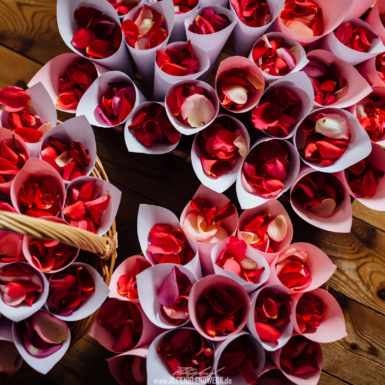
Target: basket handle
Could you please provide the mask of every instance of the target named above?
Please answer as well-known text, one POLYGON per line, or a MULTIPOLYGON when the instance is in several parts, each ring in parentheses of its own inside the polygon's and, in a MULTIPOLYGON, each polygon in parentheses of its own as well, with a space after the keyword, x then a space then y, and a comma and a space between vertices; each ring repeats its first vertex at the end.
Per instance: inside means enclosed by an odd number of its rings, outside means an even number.
POLYGON ((99 236, 91 232, 71 226, 66 224, 58 223, 25 215, 0 210, 0 230, 6 231, 42 239, 55 240, 67 245, 73 246, 98 255, 103 259, 107 259, 117 250, 117 241, 116 237, 104 236, 99 236))

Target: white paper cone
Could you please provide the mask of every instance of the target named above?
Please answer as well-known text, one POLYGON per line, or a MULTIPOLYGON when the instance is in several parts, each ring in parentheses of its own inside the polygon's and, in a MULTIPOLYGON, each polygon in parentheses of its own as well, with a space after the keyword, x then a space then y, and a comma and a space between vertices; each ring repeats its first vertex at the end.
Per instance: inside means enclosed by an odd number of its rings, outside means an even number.
MULTIPOLYGON (((192 166, 196 175, 202 184, 216 192, 221 193, 228 189, 236 180, 238 172, 242 166, 244 158, 240 156, 230 171, 224 174, 217 178, 210 178, 203 170, 201 160, 200 161, 201 152, 199 149, 197 139, 199 132, 194 140, 191 151, 191 160, 192 166)), ((225 116, 233 121, 238 130, 240 130, 242 135, 245 139, 247 147, 247 151, 249 151, 250 145, 250 139, 248 131, 241 121, 230 115, 223 114, 219 114, 217 118, 225 116)))
POLYGON ((227 8, 228 4, 228 0, 200 0, 199 3, 199 8, 204 8, 209 7, 211 8, 215 6, 218 6, 222 7, 227 8))
POLYGON ((82 97, 79 102, 76 112, 76 117, 83 115, 85 116, 91 125, 100 127, 109 128, 123 124, 129 119, 138 105, 146 100, 142 93, 129 76, 122 72, 116 71, 109 71, 102 75, 94 81, 82 97), (131 111, 123 121, 112 126, 107 124, 99 115, 96 111, 96 108, 101 102, 102 97, 110 87, 109 84, 115 82, 123 82, 134 86, 136 96, 134 105, 131 111))
MULTIPOLYGON (((56 107, 56 105, 59 95, 58 89, 59 85, 59 77, 63 75, 71 64, 80 56, 74 53, 65 53, 55 57, 46 63, 33 77, 28 84, 28 88, 40 82, 41 82, 46 89, 53 103, 56 107)), ((88 59, 87 60, 93 64, 97 72, 98 76, 108 71, 106 68, 88 59)), ((57 107, 56 108, 60 111, 64 111, 68 113, 75 113, 76 110, 73 109, 69 110, 63 110, 57 107)))
POLYGON ((195 14, 198 9, 199 5, 199 1, 198 1, 196 6, 187 12, 183 13, 175 13, 174 18, 174 24, 172 32, 170 38, 170 42, 178 41, 182 41, 186 40, 185 20, 190 17, 191 17, 191 15, 195 14))
POLYGON ((120 19, 117 13, 111 4, 104 0, 57 0, 57 22, 59 31, 62 38, 66 45, 74 52, 96 63, 113 70, 118 70, 129 73, 132 73, 132 68, 124 40, 124 36, 122 34, 122 40, 119 49, 114 54, 107 58, 99 59, 90 58, 82 54, 72 46, 71 40, 77 31, 78 27, 74 17, 75 10, 82 6, 91 7, 100 11, 116 23, 119 28, 120 26, 120 19))
MULTIPOLYGON (((248 209, 256 207, 261 205, 268 200, 257 195, 249 193, 244 187, 242 183, 246 183, 244 176, 243 178, 242 167, 237 176, 236 185, 236 189, 237 197, 242 209, 248 209)), ((290 189, 297 177, 299 173, 300 167, 300 161, 298 153, 294 146, 288 141, 283 141, 287 146, 289 151, 290 165, 288 170, 287 177, 284 182, 284 187, 282 191, 274 198, 277 199, 285 192, 290 189)), ((277 139, 264 138, 259 140, 254 144, 250 150, 250 152, 258 145, 266 141, 273 140, 281 140, 277 139)))
MULTIPOLYGON (((192 44, 193 49, 195 53, 197 59, 200 65, 200 70, 194 74, 182 76, 175 76, 168 74, 162 70, 155 61, 154 78, 154 98, 157 100, 164 100, 164 98, 171 86, 181 81, 185 81, 194 80, 199 78, 203 76, 207 71, 210 65, 210 60, 206 52, 196 45, 192 44)), ((186 46, 186 42, 178 42, 180 41, 169 44, 165 47, 164 52, 169 48, 177 48, 186 46)))
POLYGON ((178 146, 179 142, 173 144, 153 143, 150 149, 139 142, 131 131, 130 126, 141 109, 153 105, 158 104, 164 107, 164 103, 156 102, 152 101, 148 101, 140 104, 136 109, 130 116, 126 122, 124 130, 124 136, 126 145, 129 152, 137 153, 141 153, 155 155, 168 153, 174 150, 178 146))
POLYGON ((251 48, 257 39, 267 31, 279 15, 284 6, 285 0, 267 0, 269 7, 271 17, 271 21, 263 26, 259 27, 251 27, 245 24, 240 20, 233 7, 230 2, 230 8, 234 15, 238 21, 235 27, 234 32, 234 36, 235 40, 234 43, 236 54, 245 56, 249 53, 251 48))
POLYGON ((184 266, 168 263, 155 265, 137 275, 138 298, 143 310, 151 322, 157 326, 164 329, 174 329, 178 327, 183 326, 190 322, 188 319, 179 326, 171 325, 163 316, 161 312, 161 305, 158 299, 158 291, 171 271, 175 268, 188 277, 192 285, 197 281, 197 277, 188 269, 184 266))

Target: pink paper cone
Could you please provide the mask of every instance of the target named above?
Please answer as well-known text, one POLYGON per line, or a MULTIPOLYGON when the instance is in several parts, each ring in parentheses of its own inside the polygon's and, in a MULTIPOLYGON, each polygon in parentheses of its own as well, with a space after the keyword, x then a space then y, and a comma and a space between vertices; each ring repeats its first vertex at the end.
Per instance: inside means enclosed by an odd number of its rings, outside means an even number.
MULTIPOLYGON (((262 104, 264 100, 264 96, 268 95, 278 88, 285 87, 287 88, 295 94, 301 99, 301 107, 300 107, 297 119, 297 124, 292 128, 290 133, 285 137, 281 137, 278 139, 290 139, 294 134, 302 119, 311 112, 314 106, 314 91, 310 80, 304 72, 300 71, 301 72, 295 72, 279 78, 272 83, 265 91, 261 99, 259 104, 262 104)), ((266 131, 260 131, 271 137, 275 137, 271 135, 266 131)))
POLYGON ((276 252, 272 253, 263 252, 263 251, 256 249, 257 252, 263 256, 267 261, 269 263, 274 259, 278 252, 279 252, 286 247, 292 242, 293 234, 293 226, 290 218, 287 212, 282 204, 277 200, 268 200, 263 204, 253 209, 247 209, 240 215, 239 220, 238 232, 237 233, 239 238, 242 238, 242 231, 240 230, 242 226, 246 224, 256 217, 264 212, 270 213, 272 219, 279 215, 283 215, 286 221, 287 225, 287 231, 286 235, 282 241, 277 243, 277 247, 276 252))
MULTIPOLYGON (((31 241, 35 238, 27 236, 23 236, 23 243, 22 245, 23 249, 23 253, 26 260, 33 268, 44 273, 46 273, 44 271, 40 270, 38 266, 33 262, 33 260, 30 249, 30 245, 31 241)), ((70 260, 64 265, 61 268, 57 269, 50 270, 49 273, 52 274, 59 272, 65 269, 75 261, 79 255, 80 249, 74 249, 74 253, 72 259, 70 260)), ((68 222, 61 218, 55 217, 51 217, 47 216, 49 217, 44 217, 40 218, 43 219, 57 223, 66 224, 68 225, 68 222)))
POLYGON ((10 194, 13 207, 15 208, 17 212, 22 213, 20 208, 18 196, 19 196, 19 192, 23 184, 28 181, 32 177, 50 177, 55 181, 57 185, 62 198, 61 201, 61 209, 63 206, 65 195, 65 189, 64 184, 60 175, 51 165, 44 161, 40 159, 34 158, 30 158, 25 164, 24 166, 18 173, 14 179, 11 188, 10 194))
MULTIPOLYGON (((40 82, 41 82, 46 89, 51 99, 53 104, 56 105, 59 95, 58 89, 59 85, 59 77, 63 75, 71 64, 77 59, 79 58, 79 55, 74 53, 65 53, 55 57, 46 63, 33 77, 28 84, 28 88, 40 82)), ((93 64, 97 72, 98 76, 108 71, 106 68, 90 60, 86 59, 93 64)), ((59 111, 64 111, 68 113, 75 113, 76 109, 66 110, 61 110, 60 108, 56 107, 59 111)))
MULTIPOLYGON (((236 185, 236 189, 237 197, 242 209, 247 209, 254 208, 261 205, 267 201, 268 199, 263 198, 258 195, 250 193, 246 188, 248 183, 246 182, 241 169, 237 177, 236 185)), ((290 164, 287 177, 284 182, 285 187, 283 189, 274 199, 278 199, 285 191, 289 190, 294 183, 298 175, 300 167, 300 162, 297 150, 294 147, 291 143, 287 141, 283 141, 287 146, 289 151, 290 157, 290 164)), ((262 138, 255 143, 252 147, 249 153, 257 146, 267 141, 274 140, 279 140, 281 139, 262 138)))
MULTIPOLYGON (((307 56, 309 60, 315 60, 327 65, 334 63, 341 74, 346 80, 346 91, 337 100, 326 107, 346 108, 358 102, 371 92, 371 88, 363 76, 350 64, 338 58, 328 51, 324 50, 318 50, 318 49, 309 52, 307 56)), ((315 102, 315 106, 322 107, 322 106, 315 102)))
MULTIPOLYGON (((155 62, 156 52, 159 49, 163 49, 167 44, 173 29, 174 23, 175 23, 174 6, 172 0, 164 0, 153 3, 153 2, 146 3, 146 5, 164 15, 167 26, 168 37, 160 44, 152 49, 141 50, 131 47, 126 41, 123 33, 123 40, 132 58, 136 65, 138 72, 140 73, 143 80, 147 85, 151 84, 153 80, 153 75, 155 62)), ((126 15, 125 19, 133 19, 134 16, 143 4, 140 4, 134 8, 126 15)))
POLYGON ((347 18, 343 22, 350 21, 353 25, 365 28, 372 33, 377 36, 372 40, 372 45, 368 51, 369 52, 361 52, 348 47, 338 40, 334 32, 330 32, 323 41, 323 48, 332 52, 336 56, 341 59, 353 65, 356 65, 376 56, 381 53, 385 51, 385 48, 380 38, 373 28, 367 23, 359 19, 355 18, 347 18))
MULTIPOLYGON (((153 264, 153 262, 147 252, 148 244, 149 246, 148 236, 153 226, 157 224, 169 224, 177 228, 181 228, 179 221, 175 214, 163 207, 143 204, 139 206, 137 225, 138 238, 143 255, 153 264)), ((189 244, 195 253, 193 259, 184 266, 193 272, 199 279, 202 275, 201 265, 199 259, 199 253, 197 247, 190 241, 189 244)))
POLYGON ((300 330, 297 322, 296 313, 297 306, 303 294, 298 294, 293 297, 292 318, 295 332, 302 335, 310 340, 321 343, 328 343, 337 341, 347 336, 345 321, 343 312, 335 298, 328 292, 322 289, 317 289, 309 293, 321 299, 325 307, 325 315, 316 331, 312 333, 302 333, 300 330))
POLYGON ((340 158, 336 159, 334 163, 329 166, 323 166, 310 162, 305 158, 300 155, 303 162, 315 170, 327 173, 335 173, 343 170, 363 159, 371 153, 371 146, 370 139, 364 128, 361 125, 358 120, 353 114, 342 109, 328 107, 326 108, 318 109, 305 117, 299 125, 295 134, 295 143, 297 150, 300 144, 299 142, 301 125, 304 120, 320 113, 340 115, 345 118, 351 134, 351 138, 347 148, 340 158))
POLYGON ((372 0, 353 0, 353 2, 349 11, 349 12, 346 17, 349 18, 353 17, 357 17, 357 18, 364 14, 371 6, 375 2, 372 0))
MULTIPOLYGON (((203 77, 207 71, 210 65, 210 60, 206 52, 200 48, 201 47, 192 43, 193 50, 198 61, 200 66, 199 71, 193 74, 183 76, 179 76, 171 75, 161 70, 156 61, 154 65, 154 98, 157 100, 164 100, 167 93, 171 86, 181 81, 194 80, 203 77)), ((179 41, 167 45, 162 51, 166 51, 168 49, 173 49, 182 48, 186 46, 186 42, 179 42, 179 41)))
POLYGON ((250 293, 254 291, 266 283, 270 275, 270 269, 267 260, 257 251, 253 248, 247 244, 246 257, 256 262, 258 266, 258 269, 263 267, 264 269, 257 283, 249 283, 233 272, 225 270, 216 264, 216 263, 224 250, 228 241, 226 240, 215 245, 211 251, 211 259, 215 274, 225 276, 230 278, 237 282, 244 287, 247 292, 250 293))
POLYGON ((352 224, 352 208, 350 196, 348 191, 339 178, 335 176, 341 184, 341 187, 344 191, 344 197, 342 202, 337 207, 333 215, 327 218, 323 218, 315 214, 309 210, 304 209, 300 204, 293 199, 292 194, 294 186, 305 176, 313 172, 310 168, 304 168, 300 173, 290 192, 290 202, 293 209, 299 217, 314 226, 328 231, 342 233, 346 233, 350 232, 352 224))
POLYGON ((248 318, 247 327, 250 332, 266 351, 275 351, 281 348, 288 342, 291 337, 293 333, 293 323, 291 320, 283 327, 279 329, 281 336, 278 340, 277 346, 270 342, 265 342, 261 340, 255 326, 255 320, 254 311, 256 304, 258 298, 261 293, 270 292, 288 294, 287 289, 281 285, 269 284, 258 290, 251 295, 251 307, 248 318))
POLYGON ((323 31, 320 35, 312 37, 306 37, 293 32, 288 28, 284 24, 278 16, 274 25, 274 30, 281 32, 290 37, 298 41, 304 46, 306 46, 320 39, 325 36, 336 28, 345 18, 352 4, 353 0, 342 0, 338 1, 330 0, 314 0, 314 3, 321 7, 322 11, 323 31))
POLYGON ((136 116, 141 110, 143 108, 150 106, 154 106, 157 104, 162 105, 164 108, 164 103, 157 102, 153 101, 146 101, 148 102, 141 103, 130 116, 126 122, 124 130, 124 134, 126 146, 129 152, 137 153, 141 153, 153 155, 163 154, 168 153, 174 150, 178 146, 179 140, 176 144, 156 143, 152 144, 151 149, 145 146, 136 139, 135 135, 131 132, 130 127, 134 120, 136 116))
POLYGON ((217 275, 208 275, 196 282, 193 286, 190 292, 189 303, 189 312, 191 321, 194 327, 204 338, 218 342, 226 340, 231 336, 241 331, 245 325, 246 325, 250 308, 250 302, 249 297, 245 289, 238 283, 232 279, 225 276, 217 275), (231 289, 237 296, 242 304, 242 320, 233 332, 226 335, 213 337, 207 334, 202 327, 198 319, 197 308, 197 303, 200 298, 210 287, 231 289))
MULTIPOLYGON (((20 153, 24 155, 26 162, 29 158, 29 152, 27 147, 25 143, 20 136, 5 128, 0 128, 0 143, 4 142, 7 143, 12 140, 16 140, 15 141, 20 149, 20 153)), ((4 194, 5 196, 9 196, 12 183, 14 178, 12 180, 8 182, 0 183, 0 193, 4 194)), ((4 115, 4 110, 3 113, 4 115)))
POLYGON ((93 125, 100 127, 109 128, 125 123, 130 117, 139 104, 145 101, 145 98, 139 89, 131 79, 129 76, 122 72, 116 71, 108 71, 95 80, 83 95, 79 102, 76 112, 77 117, 84 115, 92 126, 93 125), (96 107, 100 105, 102 97, 110 87, 109 84, 115 82, 123 82, 133 86, 135 90, 135 102, 131 111, 124 120, 112 126, 107 124, 99 115, 96 111, 96 107))
MULTIPOLYGON (((289 49, 294 57, 296 61, 296 65, 285 77, 290 74, 297 72, 301 70, 308 64, 308 60, 306 56, 306 52, 300 43, 293 39, 280 32, 269 32, 259 38, 254 44, 251 50, 249 55, 249 59, 254 61, 253 58, 253 50, 256 44, 265 36, 268 40, 275 39, 283 39, 283 45, 289 49)), ((272 81, 283 78, 283 76, 279 76, 271 75, 263 71, 261 71, 266 81, 272 81)))
POLYGON ((217 116, 219 112, 219 107, 220 107, 217 95, 214 89, 207 83, 200 80, 189 80, 185 81, 181 81, 173 85, 168 91, 165 98, 165 105, 167 114, 171 122, 174 126, 181 134, 188 135, 192 135, 197 133, 201 131, 210 125, 214 121, 217 116), (193 85, 204 88, 208 93, 213 104, 214 105, 215 113, 211 121, 204 125, 200 127, 196 128, 190 127, 189 125, 185 124, 175 117, 171 111, 168 105, 167 100, 169 95, 173 92, 175 88, 176 88, 185 84, 193 85))
MULTIPOLYGON (((271 272, 269 283, 275 284, 283 286, 276 273, 276 266, 277 262, 297 253, 302 256, 307 268, 310 272, 311 282, 308 287, 300 291, 301 292, 308 292, 318 288, 328 281, 335 271, 336 267, 324 252, 312 244, 303 242, 298 242, 291 245, 282 250, 279 254, 273 261, 270 266, 271 272)), ((286 288, 290 294, 299 293, 295 289, 286 288)))
MULTIPOLYGON (((136 349, 136 348, 149 343, 161 332, 161 329, 156 326, 148 319, 140 305, 132 302, 133 305, 137 307, 141 314, 143 327, 141 336, 138 342, 132 349, 136 349)), ((88 333, 94 339, 101 345, 106 349, 112 352, 117 353, 121 353, 114 350, 113 347, 116 337, 111 334, 108 330, 104 328, 99 325, 97 319, 96 319, 92 325, 88 333)))
MULTIPOLYGON (((95 177, 89 176, 85 176, 77 178, 68 184, 67 191, 73 187, 77 187, 94 180, 97 188, 99 192, 98 197, 105 195, 110 195, 110 199, 109 203, 107 207, 102 214, 101 219, 100 226, 96 230, 96 235, 102 235, 106 233, 110 228, 115 219, 120 204, 122 192, 113 185, 105 181, 95 177)), ((64 213, 62 216, 65 219, 64 213)))
MULTIPOLYGON (((244 57, 240 56, 231 56, 221 61, 219 66, 217 72, 215 80, 215 88, 218 95, 218 89, 217 87, 219 78, 226 75, 224 74, 233 69, 239 69, 243 70, 259 80, 260 82, 260 89, 257 90, 249 97, 247 102, 243 108, 238 110, 228 110, 234 113, 243 113, 249 111, 255 107, 258 103, 264 91, 265 81, 262 72, 253 61, 244 57)), ((226 107, 222 106, 227 109, 226 107)))
POLYGON ((199 1, 198 1, 195 7, 191 9, 187 12, 181 13, 175 13, 174 18, 174 24, 170 38, 170 42, 183 41, 187 40, 186 39, 185 20, 189 18, 197 12, 199 7, 200 7, 199 1))
MULTIPOLYGON (((95 166, 96 156, 96 143, 93 129, 84 116, 80 116, 65 121, 52 129, 45 135, 40 143, 39 154, 41 160, 41 152, 44 148, 49 138, 55 138, 67 142, 78 142, 82 144, 90 159, 89 165, 85 170, 85 174, 86 176, 90 175, 95 166)), ((64 179, 63 179, 66 184, 70 182, 64 179)))
MULTIPOLYGON (((168 339, 168 335, 174 331, 172 330, 168 330, 161 334, 156 337, 152 342, 148 350, 146 365, 147 371, 147 385, 154 385, 161 381, 167 384, 184 385, 196 385, 198 382, 191 380, 187 377, 180 380, 173 376, 171 372, 168 368, 163 361, 161 357, 158 353, 158 348, 162 341, 168 339)), ((199 384, 208 384, 210 380, 213 370, 213 368, 208 368, 208 371, 204 373, 208 377, 199 377, 199 384)), ((178 330, 190 329, 195 332, 197 331, 190 327, 184 327, 178 330)), ((215 346, 212 346, 213 351, 215 346)), ((192 375, 196 374, 194 371, 192 375)))
POLYGON ((149 268, 137 275, 137 281, 139 301, 145 314, 153 324, 163 329, 173 329, 181 326, 185 326, 190 321, 188 319, 179 325, 171 325, 161 313, 161 305, 158 298, 158 291, 173 269, 176 268, 188 278, 193 285, 197 280, 197 278, 190 270, 183 266, 169 263, 165 263, 163 264, 155 265, 149 268))
POLYGON ((47 374, 61 359, 65 354, 69 348, 71 339, 71 335, 69 329, 66 339, 59 350, 52 354, 44 358, 40 358, 30 355, 25 348, 23 343, 21 334, 18 327, 20 324, 14 322, 12 330, 13 338, 16 348, 21 356, 28 365, 32 368, 38 372, 42 374, 47 374))
MULTIPOLYGON (((292 375, 288 373, 283 370, 280 364, 280 359, 282 348, 280 350, 276 351, 270 353, 270 357, 279 370, 291 381, 295 384, 300 385, 317 385, 321 374, 322 364, 323 359, 322 358, 322 353, 321 346, 316 342, 317 349, 316 354, 316 360, 318 364, 319 370, 313 373, 301 375, 292 375)), ((291 338, 304 338, 301 336, 294 336, 291 338)))
POLYGON ((212 5, 208 4, 202 7, 202 1, 199 2, 199 9, 197 10, 191 15, 185 19, 184 27, 186 31, 187 39, 191 41, 194 45, 198 45, 202 50, 206 52, 210 60, 210 67, 211 69, 221 52, 236 24, 236 20, 234 14, 230 10, 219 5, 219 1, 216 0, 211 1, 212 5), (220 31, 210 34, 199 34, 189 31, 189 27, 193 22, 196 16, 201 13, 201 10, 207 7, 213 10, 218 14, 226 16, 231 21, 229 25, 220 31))
MULTIPOLYGON (((42 284, 43 288, 41 293, 38 299, 30 307, 24 303, 13 307, 6 304, 5 303, 2 298, 2 295, 0 295, 0 314, 10 320, 15 322, 19 322, 29 317, 33 314, 37 312, 45 303, 48 296, 48 282, 44 274, 36 270, 29 266, 27 262, 15 262, 11 264, 20 264, 21 264, 33 270, 40 277, 42 284)), ((10 264, 0 264, 0 268, 2 267, 10 264)))
POLYGON ((384 43, 385 41, 385 28, 381 21, 380 14, 382 14, 385 10, 385 1, 383 0, 378 0, 374 5, 370 13, 366 19, 366 22, 371 25, 371 26, 377 33, 381 38, 384 43))
MULTIPOLYGON (((254 372, 259 375, 263 369, 265 362, 265 352, 263 348, 257 340, 250 334, 245 331, 239 333, 230 337, 225 341, 221 342, 216 345, 216 349, 214 359, 214 371, 216 379, 215 383, 219 384, 223 383, 221 381, 225 380, 230 379, 230 377, 221 376, 221 368, 219 364, 221 356, 225 352, 227 347, 234 341, 240 337, 247 336, 248 339, 252 344, 254 348, 257 359, 258 365, 254 372)), ((232 384, 233 383, 239 385, 248 385, 249 383, 239 374, 231 378, 232 384)))
MULTIPOLYGON (((356 197, 350 188, 346 178, 345 172, 340 174, 340 175, 343 182, 351 196, 358 200, 362 204, 371 209, 377 211, 385 211, 385 176, 381 177, 377 186, 375 195, 371 198, 360 198, 356 197)), ((385 152, 383 148, 378 144, 372 142, 372 150, 371 154, 367 158, 371 163, 381 170, 385 172, 385 152)))
MULTIPOLYGON (((190 200, 183 210, 180 218, 180 222, 184 231, 190 242, 196 246, 199 251, 200 262, 205 273, 210 274, 214 273, 211 257, 211 249, 219 242, 210 242, 196 241, 189 232, 188 233, 184 224, 186 215, 191 211, 191 202, 190 200)), ((217 209, 221 209, 229 203, 230 201, 225 195, 215 192, 203 185, 201 185, 195 193, 192 199, 201 198, 209 200, 217 209)), ((232 205, 234 209, 234 213, 228 217, 221 221, 221 226, 225 229, 228 234, 228 236, 235 235, 238 224, 238 214, 234 205, 232 205)))
MULTIPOLYGON (((89 272, 95 285, 95 290, 91 296, 85 301, 74 311, 69 315, 66 316, 54 314, 58 318, 66 322, 73 322, 81 320, 86 318, 90 316, 98 310, 106 299, 108 295, 109 290, 103 279, 95 268, 88 264, 76 262, 72 265, 77 267, 81 266, 89 272)), ((52 275, 50 280, 55 278, 55 275, 52 275)), ((45 306, 49 311, 48 305, 45 306)))
POLYGON ((109 293, 108 297, 111 298, 139 303, 139 299, 130 300, 125 296, 123 296, 118 293, 118 289, 117 284, 120 277, 125 274, 129 275, 133 275, 135 270, 136 261, 140 261, 144 264, 146 264, 148 268, 152 265, 144 256, 140 255, 133 255, 133 256, 126 258, 114 271, 111 278, 109 285, 109 293))
MULTIPOLYGON (((57 115, 56 111, 55 106, 52 102, 48 93, 44 87, 41 83, 37 83, 31 87, 26 90, 29 95, 31 99, 30 105, 36 115, 40 117, 43 123, 43 124, 39 130, 45 133, 57 125, 57 115)), ((29 153, 31 157, 38 157, 38 153, 40 144, 41 143, 38 142, 34 143, 26 143, 29 153)), ((1 126, 8 129, 8 125, 7 121, 9 113, 3 109, 1 116, 1 126)))
POLYGON ((256 40, 268 30, 272 25, 279 15, 284 6, 284 0, 267 0, 270 12, 271 17, 271 21, 263 26, 259 27, 251 27, 245 24, 241 21, 230 2, 230 9, 233 13, 237 21, 234 31, 235 46, 235 50, 238 55, 247 55, 256 40))
POLYGON ((126 357, 136 356, 138 357, 147 358, 148 350, 148 345, 143 347, 137 348, 113 357, 107 359, 108 366, 111 374, 114 379, 121 385, 127 385, 127 379, 122 377, 122 367, 125 361, 126 357))
POLYGON ((376 60, 378 56, 370 59, 363 63, 362 63, 357 67, 361 75, 368 81, 370 85, 384 87, 385 83, 380 77, 376 67, 376 60))
POLYGON ((113 70, 119 70, 125 72, 132 73, 132 68, 127 50, 125 46, 124 38, 122 35, 122 40, 120 46, 116 52, 107 58, 99 59, 92 59, 82 54, 76 49, 73 46, 71 42, 74 35, 79 28, 78 27, 74 17, 74 11, 81 6, 85 6, 92 7, 100 11, 112 20, 120 27, 120 19, 117 13, 113 7, 108 1, 98 0, 91 2, 84 0, 58 0, 57 5, 57 22, 60 35, 65 43, 73 52, 90 60, 100 65, 113 70))
MULTIPOLYGON (((191 163, 196 175, 202 184, 216 192, 221 193, 228 189, 236 180, 238 172, 242 166, 243 161, 244 157, 239 156, 232 169, 215 179, 210 177, 204 172, 200 158, 202 154, 198 145, 198 141, 197 140, 199 133, 194 140, 191 151, 191 163)), ((218 118, 225 116, 233 121, 235 126, 237 126, 240 133, 244 138, 247 146, 247 151, 249 151, 250 145, 250 137, 248 132, 246 128, 241 121, 230 115, 223 114, 219 114, 218 118)))

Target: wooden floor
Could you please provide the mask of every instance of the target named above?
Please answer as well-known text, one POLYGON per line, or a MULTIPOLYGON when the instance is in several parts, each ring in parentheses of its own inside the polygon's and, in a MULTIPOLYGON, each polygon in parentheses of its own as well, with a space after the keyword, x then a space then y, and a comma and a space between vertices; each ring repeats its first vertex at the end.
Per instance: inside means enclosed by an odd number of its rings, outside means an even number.
MULTIPOLYGON (((330 281, 330 291, 335 295, 343 309, 347 323, 348 337, 336 343, 323 345, 324 359, 324 368, 320 384, 325 385, 353 384, 358 385, 381 385, 385 383, 385 214, 376 213, 355 202, 352 233, 341 235, 331 233, 314 228, 302 221, 287 207, 295 225, 295 240, 313 242, 327 253, 339 268, 330 281)), ((179 214, 199 184, 186 157, 173 154, 155 157, 128 153, 121 133, 114 130, 95 128, 98 146, 98 153, 113 183, 123 191, 123 198, 118 217, 118 229, 120 237, 119 260, 138 252, 139 248, 136 232, 136 216, 139 203, 150 203, 164 206, 179 214)), ((38 69, 51 58, 68 50, 58 34, 56 23, 56 0, 0 0, 0 87, 11 84, 24 86, 38 69)), ((64 359, 46 376, 39 376, 26 367, 10 380, 10 384, 107 385, 115 383, 109 374, 105 359, 111 355, 89 338, 84 338, 73 346, 64 359)), ((180 148, 182 154, 191 147, 191 139, 183 139, 180 148)), ((228 195, 235 201, 235 190, 230 188, 228 195)))

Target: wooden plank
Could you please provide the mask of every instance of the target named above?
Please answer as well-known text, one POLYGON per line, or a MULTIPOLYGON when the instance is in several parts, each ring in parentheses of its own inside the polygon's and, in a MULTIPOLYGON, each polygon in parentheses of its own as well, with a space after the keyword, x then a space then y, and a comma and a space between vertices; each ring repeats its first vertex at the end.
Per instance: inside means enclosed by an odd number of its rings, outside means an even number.
POLYGON ((56 0, 0 0, 0 40, 2 44, 40 63, 44 63, 53 57, 68 50, 61 38, 58 32, 56 20, 56 0))
POLYGON ((371 209, 368 208, 358 201, 354 199, 353 206, 353 213, 354 217, 370 224, 384 231, 385 231, 385 212, 375 211, 371 209))
POLYGON ((325 372, 322 372, 318 385, 345 385, 348 383, 346 382, 341 380, 325 372))

